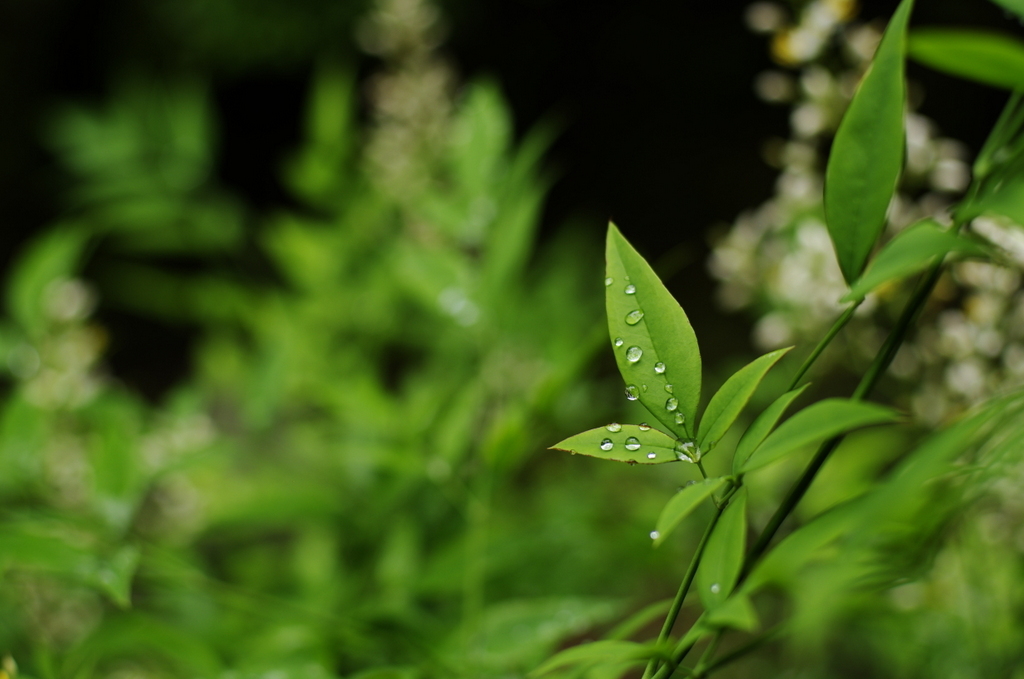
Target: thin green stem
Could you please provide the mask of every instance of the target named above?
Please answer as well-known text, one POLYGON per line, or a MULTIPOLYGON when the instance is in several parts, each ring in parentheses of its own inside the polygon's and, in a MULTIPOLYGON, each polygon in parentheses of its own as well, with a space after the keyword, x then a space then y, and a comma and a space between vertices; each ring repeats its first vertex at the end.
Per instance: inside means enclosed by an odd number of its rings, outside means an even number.
MULTIPOLYGON (((724 497, 722 502, 716 505, 716 511, 705 530, 699 542, 672 604, 667 614, 658 638, 659 644, 663 643, 669 638, 685 599, 692 584, 706 544, 715 526, 725 507, 726 501, 724 497)), ((654 672, 658 670, 659 661, 653 657, 649 662, 644 672, 643 679, 650 679, 654 672)))
POLYGON ((786 391, 790 391, 795 388, 806 373, 825 349, 853 316, 856 310, 864 300, 858 300, 852 304, 839 316, 830 329, 806 359, 797 372, 786 391))

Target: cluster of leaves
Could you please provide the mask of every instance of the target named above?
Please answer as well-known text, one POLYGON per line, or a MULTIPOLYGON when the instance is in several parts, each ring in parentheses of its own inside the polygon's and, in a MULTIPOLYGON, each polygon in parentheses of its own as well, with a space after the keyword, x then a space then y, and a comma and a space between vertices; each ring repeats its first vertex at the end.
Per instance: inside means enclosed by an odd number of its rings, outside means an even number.
MULTIPOLYGON (((536 674, 618 676, 635 665, 646 663, 645 679, 682 673, 703 678, 771 639, 782 634, 804 649, 827 636, 837 620, 853 611, 877 614, 879 593, 921 575, 952 516, 982 495, 994 476, 1021 462, 1024 445, 1019 420, 1021 394, 998 398, 913 448, 885 477, 854 498, 829 507, 769 550, 776 532, 804 496, 823 465, 849 432, 866 426, 897 423, 901 416, 889 407, 863 402, 891 361, 937 281, 944 259, 967 256, 1000 261, 1000 255, 960 230, 974 217, 990 213, 1020 220, 1023 150, 1019 143, 1024 117, 1019 93, 1013 95, 976 161, 973 182, 946 227, 930 218, 908 228, 875 253, 903 164, 906 89, 904 63, 912 0, 901 1, 836 133, 827 167, 824 202, 827 224, 839 265, 849 287, 846 310, 797 372, 787 388, 756 417, 735 444, 731 462, 713 454, 771 369, 790 349, 769 352, 732 374, 712 396, 697 421, 701 392, 701 365, 697 339, 683 310, 613 224, 608 230, 606 300, 609 333, 628 398, 639 400, 668 432, 641 425, 610 424, 567 438, 553 448, 630 464, 696 463, 705 481, 682 487, 665 505, 650 536, 656 546, 708 501, 715 507, 656 642, 609 640, 576 646, 552 657, 536 674), (785 411, 808 387, 800 379, 869 293, 878 286, 927 271, 851 398, 822 398, 778 424, 785 411), (748 475, 810 446, 818 448, 749 549, 748 475), (679 638, 671 635, 692 584, 704 611, 679 638), (758 605, 752 595, 780 587, 796 605, 787 620, 769 598, 758 605), (729 629, 749 636, 727 653, 718 655, 719 645, 729 629), (692 649, 707 638, 702 658, 690 669, 680 665, 692 649), (713 462, 724 474, 707 473, 703 464, 713 462)), ((974 33, 931 29, 913 34, 910 54, 937 67, 995 85, 1019 89, 1024 46, 1006 39, 991 41, 974 33)), ((985 664, 1000 676, 1020 661, 1019 651, 1002 647, 985 664)))

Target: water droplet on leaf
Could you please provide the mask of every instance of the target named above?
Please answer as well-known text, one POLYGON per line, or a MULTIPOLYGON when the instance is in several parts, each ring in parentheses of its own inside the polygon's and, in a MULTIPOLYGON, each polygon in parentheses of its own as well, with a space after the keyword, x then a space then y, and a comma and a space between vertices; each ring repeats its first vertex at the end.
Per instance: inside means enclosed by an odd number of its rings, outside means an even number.
POLYGON ((613 343, 615 347, 619 347, 623 345, 624 344, 624 340, 620 337, 616 338, 613 343))
POLYGON ((621 431, 622 426, 618 423, 611 423, 606 426, 607 430, 611 432, 617 432, 621 431))
POLYGON ((678 399, 674 398, 675 397, 670 397, 665 404, 665 408, 669 411, 675 411, 678 407, 678 399))
POLYGON ((644 312, 638 309, 630 312, 626 315, 625 320, 626 323, 631 326, 635 325, 641 321, 644 316, 644 312))
POLYGON ((651 429, 651 427, 648 423, 644 422, 638 425, 638 428, 642 431, 647 431, 651 429))
POLYGON ((625 443, 625 447, 627 450, 634 451, 640 448, 641 444, 637 438, 631 436, 626 439, 625 443))
POLYGON ((649 535, 652 540, 656 540, 660 537, 660 533, 659 532, 655 530, 656 531, 651 531, 649 535))
POLYGON ((605 451, 608 451, 612 449, 614 444, 611 440, 606 438, 600 444, 600 448, 605 451))
POLYGON ((639 389, 634 385, 628 385, 625 389, 625 393, 628 400, 634 401, 638 399, 639 393, 639 389))
POLYGON ((714 594, 715 594, 719 593, 721 589, 719 583, 715 583, 710 586, 710 591, 714 594))
POLYGON ((652 452, 650 453, 648 453, 647 458, 650 459, 655 459, 656 457, 656 453, 652 452))
POLYGON ((666 384, 665 387, 665 391, 670 394, 674 392, 674 386, 671 384, 666 384))
POLYGON ((674 419, 676 424, 681 425, 685 423, 685 416, 681 413, 676 412, 674 419))
POLYGON ((666 370, 666 365, 662 362, 657 362, 654 366, 654 371, 658 374, 663 374, 666 370))
POLYGON ((630 363, 634 363, 638 362, 641 358, 643 354, 643 350, 637 346, 632 346, 627 349, 626 354, 626 358, 630 363))
POLYGON ((605 282, 605 287, 610 286, 612 285, 614 281, 611 277, 606 277, 605 282))
POLYGON ((630 295, 632 295, 636 293, 636 287, 631 284, 626 286, 624 290, 625 294, 630 295))

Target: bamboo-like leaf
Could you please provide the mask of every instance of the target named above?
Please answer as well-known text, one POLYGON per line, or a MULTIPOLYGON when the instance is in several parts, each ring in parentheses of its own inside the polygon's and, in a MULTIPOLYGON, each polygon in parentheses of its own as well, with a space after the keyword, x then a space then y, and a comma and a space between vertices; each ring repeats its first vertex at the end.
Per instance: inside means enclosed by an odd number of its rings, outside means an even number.
POLYGON ((655 531, 658 535, 653 542, 656 546, 661 544, 670 532, 700 504, 721 487, 726 480, 723 476, 706 480, 686 486, 672 497, 664 507, 657 521, 655 531))
POLYGON ((767 437, 761 445, 753 451, 740 469, 744 473, 763 467, 807 445, 814 444, 861 427, 897 421, 900 417, 898 413, 889 408, 869 403, 844 399, 834 398, 818 402, 798 412, 767 437))
POLYGON ((1008 217, 1018 224, 1024 222, 1024 180, 1019 176, 1011 176, 975 200, 973 206, 978 213, 992 213, 1008 217))
POLYGON ((799 574, 806 564, 822 552, 824 548, 848 531, 852 523, 856 521, 858 512, 863 501, 860 498, 831 509, 788 535, 763 558, 757 564, 743 583, 741 591, 746 594, 752 594, 768 583, 788 583, 799 577, 799 574))
POLYGON ((747 403, 765 375, 778 360, 793 348, 788 347, 765 354, 742 368, 727 379, 710 401, 701 418, 697 439, 699 448, 706 453, 726 433, 747 403))
POLYGON ((986 31, 939 28, 928 28, 914 30, 908 37, 908 54, 917 61, 936 70, 989 85, 1013 90, 1024 88, 1024 42, 1002 34, 986 31))
POLYGON ((616 640, 622 640, 627 639, 640 631, 655 620, 664 617, 672 607, 673 599, 665 599, 646 606, 615 626, 604 635, 605 639, 616 640))
POLYGON ((696 336, 685 313, 641 255, 629 244, 614 225, 610 223, 607 238, 606 308, 615 357, 631 398, 636 398, 660 421, 679 438, 690 438, 700 396, 701 362, 696 336))
POLYGON ((754 631, 759 625, 757 614, 749 597, 738 591, 718 607, 708 612, 705 621, 708 625, 719 628, 727 627, 749 632, 754 631))
POLYGON ((676 450, 676 439, 646 425, 627 425, 611 424, 583 432, 568 438, 550 447, 558 450, 632 464, 659 464, 681 460, 676 450))
POLYGON ((827 224, 842 272, 848 284, 854 282, 863 270, 872 249, 884 227, 887 210, 895 190, 904 155, 904 115, 905 103, 904 52, 906 28, 913 0, 902 0, 887 28, 870 67, 859 86, 836 132, 826 171, 824 203, 827 224))
POLYGON ((875 257, 867 270, 840 301, 845 302, 863 298, 868 293, 885 283, 908 276, 926 269, 936 258, 952 252, 982 257, 987 254, 986 248, 981 244, 943 228, 933 220, 926 219, 908 228, 896 235, 875 257))
POLYGON ((534 677, 546 674, 565 667, 590 665, 598 663, 618 663, 664 656, 667 651, 654 644, 642 644, 634 642, 618 640, 604 640, 576 646, 557 653, 531 672, 529 676, 534 677))
POLYGON ((738 474, 743 464, 752 452, 756 449, 775 426, 787 408, 809 385, 808 383, 800 387, 785 393, 778 398, 756 418, 741 438, 735 450, 733 462, 733 473, 738 474))
POLYGON ((740 572, 745 551, 747 525, 746 514, 746 488, 741 488, 733 497, 718 521, 707 543, 696 578, 699 596, 706 609, 710 611, 721 605, 731 594, 740 572))

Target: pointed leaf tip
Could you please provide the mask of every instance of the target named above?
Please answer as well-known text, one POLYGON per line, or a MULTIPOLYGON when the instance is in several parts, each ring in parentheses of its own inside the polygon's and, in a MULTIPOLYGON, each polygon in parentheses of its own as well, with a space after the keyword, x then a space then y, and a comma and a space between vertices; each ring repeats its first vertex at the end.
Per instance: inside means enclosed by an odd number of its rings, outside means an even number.
POLYGON ((700 399, 701 361, 696 336, 685 313, 641 255, 633 248, 614 225, 610 223, 606 243, 606 310, 613 351, 630 399, 639 401, 677 438, 691 438, 697 406, 700 399))
POLYGON ((827 225, 844 278, 851 284, 859 277, 877 240, 885 226, 886 216, 903 163, 905 139, 904 118, 906 92, 904 61, 907 26, 913 0, 902 0, 888 26, 872 61, 837 129, 826 168, 824 204, 827 225))

